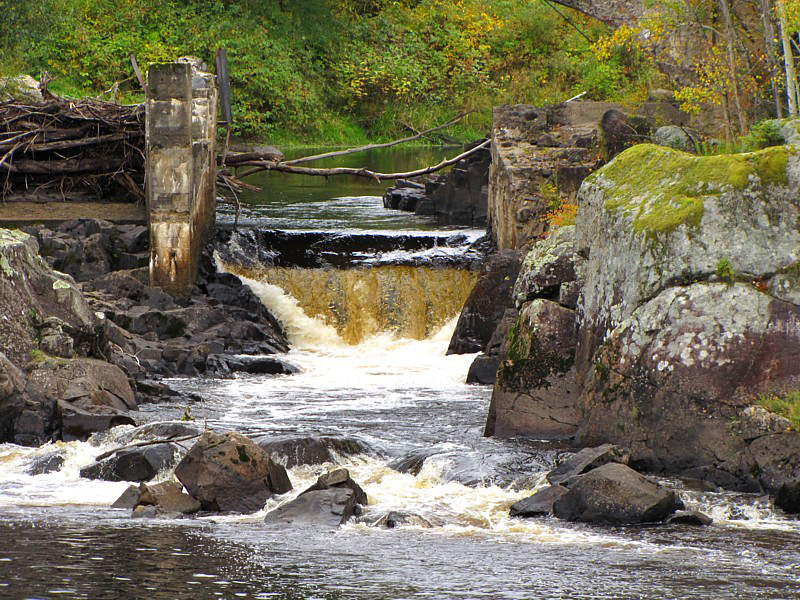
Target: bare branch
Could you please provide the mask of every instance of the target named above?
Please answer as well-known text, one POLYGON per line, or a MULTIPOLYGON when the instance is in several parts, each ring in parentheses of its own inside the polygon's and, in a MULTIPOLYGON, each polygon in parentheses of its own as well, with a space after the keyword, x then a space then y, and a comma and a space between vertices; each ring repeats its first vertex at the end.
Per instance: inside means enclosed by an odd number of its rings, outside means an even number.
POLYGON ((243 166, 252 164, 253 168, 238 176, 241 177, 265 170, 277 171, 286 173, 319 176, 351 175, 365 177, 378 181, 408 178, 429 174, 450 166, 488 146, 491 140, 486 140, 479 145, 457 156, 443 161, 436 165, 412 171, 397 173, 383 173, 375 172, 365 168, 351 168, 347 167, 327 168, 320 168, 298 167, 285 163, 263 162, 243 163, 243 166))

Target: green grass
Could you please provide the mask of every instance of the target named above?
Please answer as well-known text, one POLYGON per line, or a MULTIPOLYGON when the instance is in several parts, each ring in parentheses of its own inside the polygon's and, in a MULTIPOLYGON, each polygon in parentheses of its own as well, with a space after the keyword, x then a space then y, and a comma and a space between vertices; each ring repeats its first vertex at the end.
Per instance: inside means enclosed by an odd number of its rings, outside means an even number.
POLYGON ((30 351, 30 361, 37 364, 45 362, 49 357, 41 350, 37 348, 30 351))
POLYGON ((769 411, 789 419, 792 427, 796 431, 800 430, 800 390, 793 390, 780 395, 767 395, 759 397, 758 404, 769 411))

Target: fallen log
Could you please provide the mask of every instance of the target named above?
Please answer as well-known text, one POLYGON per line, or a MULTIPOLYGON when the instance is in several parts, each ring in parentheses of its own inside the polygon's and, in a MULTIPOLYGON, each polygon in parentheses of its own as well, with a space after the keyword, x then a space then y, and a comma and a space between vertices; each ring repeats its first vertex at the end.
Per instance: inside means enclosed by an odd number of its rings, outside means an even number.
POLYGON ((113 172, 122 167, 125 162, 125 157, 110 157, 78 158, 71 159, 40 161, 34 160, 17 160, 12 163, 8 161, 0 165, 0 169, 6 170, 13 174, 44 175, 58 175, 105 171, 113 172))

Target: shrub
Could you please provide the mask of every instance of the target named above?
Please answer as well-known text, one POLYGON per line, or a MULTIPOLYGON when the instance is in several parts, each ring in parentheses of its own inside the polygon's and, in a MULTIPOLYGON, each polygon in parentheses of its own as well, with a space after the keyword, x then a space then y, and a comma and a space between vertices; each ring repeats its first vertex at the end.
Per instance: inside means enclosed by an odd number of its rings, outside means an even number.
POLYGON ((716 276, 721 280, 726 281, 732 281, 735 276, 735 272, 731 263, 728 258, 722 258, 718 260, 716 265, 715 272, 716 276))

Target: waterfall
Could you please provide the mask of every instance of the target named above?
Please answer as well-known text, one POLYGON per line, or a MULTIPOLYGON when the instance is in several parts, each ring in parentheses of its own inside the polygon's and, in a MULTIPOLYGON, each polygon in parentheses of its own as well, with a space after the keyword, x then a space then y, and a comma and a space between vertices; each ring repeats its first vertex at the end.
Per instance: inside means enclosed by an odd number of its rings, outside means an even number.
POLYGON ((439 330, 460 311, 477 278, 476 272, 464 269, 422 266, 384 265, 354 269, 275 267, 244 268, 231 265, 221 265, 225 270, 242 278, 283 324, 293 344, 315 344, 330 345, 338 342, 354 345, 378 334, 389 333, 397 337, 420 340, 427 338, 439 330))

